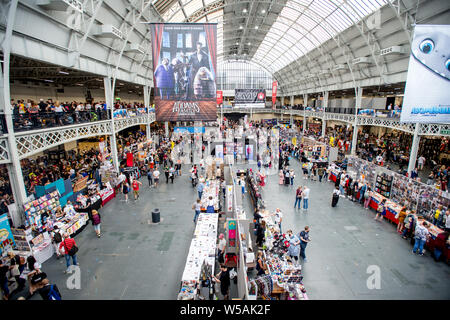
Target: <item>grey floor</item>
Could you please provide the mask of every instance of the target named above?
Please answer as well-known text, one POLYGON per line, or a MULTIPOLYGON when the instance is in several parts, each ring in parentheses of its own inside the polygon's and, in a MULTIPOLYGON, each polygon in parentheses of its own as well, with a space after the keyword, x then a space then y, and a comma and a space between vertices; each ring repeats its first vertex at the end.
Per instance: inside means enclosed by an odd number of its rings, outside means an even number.
POLYGON ((423 257, 412 254, 410 242, 402 239, 396 231, 396 226, 385 221, 381 222, 374 221, 374 211, 365 209, 347 199, 341 198, 336 208, 331 208, 331 195, 334 185, 329 182, 317 182, 303 179, 299 162, 291 162, 291 167, 295 169, 297 177, 293 187, 278 184, 278 175, 269 175, 268 184, 263 189, 263 198, 269 210, 281 209, 284 215, 282 225, 283 232, 291 229, 297 234, 307 225, 311 227, 310 236, 312 240, 306 249, 307 262, 303 264, 304 283, 309 299, 450 299, 450 267, 442 262, 436 263, 427 252, 423 257), (299 185, 306 185, 311 189, 308 211, 294 209, 295 190, 299 185), (381 278, 380 289, 368 289, 367 280, 374 272, 368 273, 368 268, 379 268, 381 278))
MULTIPOLYGON (((307 181, 307 185, 311 188, 310 209, 306 214, 293 208, 296 185, 306 183, 301 177, 299 163, 291 164, 298 176, 293 187, 278 185, 278 175, 271 175, 262 193, 270 210, 280 207, 284 214, 283 230, 292 229, 298 233, 306 225, 310 225, 312 242, 308 246, 306 252, 309 261, 304 264, 304 282, 310 299, 450 299, 450 268, 442 262, 436 263, 428 254, 423 257, 412 255, 410 243, 400 238, 393 225, 386 222, 380 223, 373 220, 374 214, 341 197, 337 208, 330 208, 332 184, 307 181), (367 268, 373 265, 380 267, 381 288, 372 290, 367 289, 367 268)), ((184 266, 194 229, 192 206, 197 191, 191 186, 187 173, 187 166, 184 166, 184 176, 176 178, 174 184, 166 184, 164 177, 158 189, 149 189, 146 178, 140 178, 143 184, 140 200, 124 203, 122 194, 101 209, 103 238, 97 239, 91 224, 75 238, 80 248, 78 255, 81 272, 81 289, 67 289, 66 282, 69 276, 64 274, 65 262, 54 257, 44 264, 43 268, 52 282, 57 284, 64 299, 176 299, 184 266), (148 225, 153 208, 160 208, 162 221, 159 225, 148 225)), ((250 202, 247 196, 243 204, 250 213, 250 202)))

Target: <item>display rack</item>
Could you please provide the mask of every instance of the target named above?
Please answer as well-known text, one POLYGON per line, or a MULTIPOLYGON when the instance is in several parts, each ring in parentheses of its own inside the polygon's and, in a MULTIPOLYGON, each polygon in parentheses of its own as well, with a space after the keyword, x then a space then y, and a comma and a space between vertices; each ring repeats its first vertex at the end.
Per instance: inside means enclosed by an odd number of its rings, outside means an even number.
POLYGON ((377 175, 375 186, 375 191, 380 194, 387 198, 390 198, 393 179, 393 176, 391 176, 385 173, 380 173, 382 174, 377 175))
POLYGON ((61 207, 59 201, 60 193, 56 190, 39 198, 35 200, 29 202, 24 205, 25 215, 26 216, 25 227, 34 226, 42 231, 45 221, 42 221, 42 217, 45 217, 46 213, 49 216, 46 218, 50 218, 50 215, 55 215, 57 209, 61 207))

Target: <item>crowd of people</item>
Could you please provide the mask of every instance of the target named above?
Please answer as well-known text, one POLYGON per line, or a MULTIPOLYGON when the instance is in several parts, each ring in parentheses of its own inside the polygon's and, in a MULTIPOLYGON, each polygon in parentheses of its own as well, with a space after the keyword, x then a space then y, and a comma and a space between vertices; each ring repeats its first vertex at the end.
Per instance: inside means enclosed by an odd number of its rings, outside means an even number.
MULTIPOLYGON (((13 112, 14 131, 19 131, 68 125, 96 121, 110 119, 111 116, 107 109, 106 101, 98 101, 80 102, 75 101, 69 102, 62 102, 51 99, 41 99, 37 102, 31 99, 24 100, 20 99, 17 100, 11 99, 11 108, 13 112)), ((130 109, 145 108, 144 103, 135 102, 131 103, 127 102, 118 101, 114 103, 113 110, 122 109, 130 109)))

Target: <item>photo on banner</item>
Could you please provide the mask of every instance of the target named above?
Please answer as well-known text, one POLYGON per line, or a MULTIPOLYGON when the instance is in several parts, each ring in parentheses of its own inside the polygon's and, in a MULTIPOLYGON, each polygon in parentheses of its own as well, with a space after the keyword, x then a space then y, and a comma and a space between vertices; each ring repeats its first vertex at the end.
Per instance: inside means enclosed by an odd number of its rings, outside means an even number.
POLYGON ((438 123, 450 123, 450 25, 416 25, 414 31, 414 35, 411 46, 411 53, 409 64, 403 104, 401 115, 401 122, 438 123))
POLYGON ((156 23, 151 25, 155 97, 155 107, 156 121, 215 121, 217 117, 217 96, 216 85, 217 63, 217 24, 209 23, 156 23))
POLYGON ((265 89, 235 89, 235 108, 265 108, 266 93, 265 89))

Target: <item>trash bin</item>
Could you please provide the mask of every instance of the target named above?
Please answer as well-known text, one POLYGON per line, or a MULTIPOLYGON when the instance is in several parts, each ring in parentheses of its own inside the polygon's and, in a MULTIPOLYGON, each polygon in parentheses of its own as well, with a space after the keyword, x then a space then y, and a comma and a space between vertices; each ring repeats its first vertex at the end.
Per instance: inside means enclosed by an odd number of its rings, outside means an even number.
POLYGON ((155 208, 153 212, 152 210, 152 223, 159 223, 160 221, 160 213, 159 209, 156 208, 156 210, 155 208))

